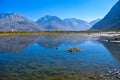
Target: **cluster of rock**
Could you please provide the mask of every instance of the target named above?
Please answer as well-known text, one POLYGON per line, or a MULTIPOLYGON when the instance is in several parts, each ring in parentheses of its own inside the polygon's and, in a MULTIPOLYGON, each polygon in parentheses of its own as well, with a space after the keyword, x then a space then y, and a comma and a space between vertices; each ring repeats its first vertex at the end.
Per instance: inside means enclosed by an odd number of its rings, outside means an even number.
POLYGON ((104 74, 100 75, 100 77, 102 77, 107 80, 109 79, 112 80, 110 79, 115 80, 120 80, 120 70, 118 69, 114 69, 110 70, 104 74))

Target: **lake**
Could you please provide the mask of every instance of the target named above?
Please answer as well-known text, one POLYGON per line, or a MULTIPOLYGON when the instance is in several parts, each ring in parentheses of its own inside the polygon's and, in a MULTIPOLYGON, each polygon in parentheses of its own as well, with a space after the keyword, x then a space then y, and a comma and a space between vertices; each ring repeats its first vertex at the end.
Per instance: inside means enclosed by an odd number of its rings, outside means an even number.
POLYGON ((57 34, 59 35, 42 35, 36 36, 38 35, 24 36, 18 36, 4 37, 0 37, 0 80, 120 80, 120 44, 118 43, 113 43, 96 40, 92 37, 88 35, 78 34, 61 34, 63 35, 57 34), (80 52, 70 52, 66 51, 70 48, 80 48, 80 52))

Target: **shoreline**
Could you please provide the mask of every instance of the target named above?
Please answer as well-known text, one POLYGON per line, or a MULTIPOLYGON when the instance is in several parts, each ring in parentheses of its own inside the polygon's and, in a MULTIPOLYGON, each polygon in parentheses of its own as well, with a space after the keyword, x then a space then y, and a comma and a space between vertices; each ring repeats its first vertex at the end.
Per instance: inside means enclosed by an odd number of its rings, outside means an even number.
POLYGON ((87 37, 91 39, 89 40, 95 40, 109 42, 120 43, 120 31, 40 31, 38 32, 0 32, 0 37, 4 37, 15 36, 24 36, 37 35, 37 36, 44 35, 57 35, 55 36, 62 35, 68 35, 79 34, 86 37, 89 36, 87 37))
POLYGON ((84 34, 93 35, 94 37, 98 36, 96 37, 101 36, 110 36, 108 37, 116 36, 120 35, 120 31, 44 31, 32 32, 34 31, 28 32, 23 32, 25 31, 21 32, 0 32, 0 36, 16 36, 29 35, 39 35, 50 34, 54 34, 52 35, 57 34, 84 34))

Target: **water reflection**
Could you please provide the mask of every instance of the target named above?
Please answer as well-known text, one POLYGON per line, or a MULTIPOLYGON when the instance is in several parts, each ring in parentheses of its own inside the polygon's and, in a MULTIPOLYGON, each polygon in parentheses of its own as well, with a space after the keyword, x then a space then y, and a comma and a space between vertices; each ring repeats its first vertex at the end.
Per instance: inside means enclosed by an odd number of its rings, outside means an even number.
POLYGON ((21 51, 31 45, 35 43, 36 43, 44 47, 49 48, 55 49, 60 45, 65 43, 72 44, 76 44, 81 41, 91 40, 90 39, 92 38, 87 35, 83 35, 85 36, 78 34, 80 35, 75 35, 71 34, 69 35, 54 35, 53 37, 53 35, 33 36, 21 36, 5 37, 0 37, 0 53, 10 53, 14 52, 17 53, 21 51))
POLYGON ((30 45, 32 45, 38 37, 36 36, 26 36, 28 37, 24 36, 19 37, 21 36, 15 36, 13 37, 0 37, 0 53, 10 53, 14 52, 17 53, 21 51, 30 45))
MULTIPOLYGON (((17 37, 19 36, 13 37, 1 37, 0 42, 0 53, 4 53, 0 55, 0 80, 26 80, 30 80, 28 79, 35 80, 61 80, 81 80, 83 79, 90 80, 91 74, 96 76, 99 78, 101 77, 97 76, 107 72, 109 69, 120 68, 120 63, 114 59, 118 59, 119 52, 118 47, 120 46, 112 43, 110 44, 104 42, 100 42, 93 40, 91 36, 87 35, 79 35, 81 34, 75 35, 70 35, 72 34, 68 35, 51 35, 31 36, 27 36, 17 37), (81 52, 69 53, 65 50, 72 47, 77 47, 81 49, 81 52), (17 52, 19 54, 14 54, 13 52, 17 52), (3 54, 5 53, 10 53, 8 54, 3 54), (111 46, 110 48, 108 47, 111 46), (110 55, 112 54, 113 56, 110 55)), ((95 79, 98 80, 105 80, 103 79, 95 79)), ((106 80, 110 80, 112 79, 108 79, 106 80)))
POLYGON ((88 40, 89 37, 84 36, 80 35, 53 35, 55 36, 51 35, 46 35, 44 36, 40 36, 39 39, 36 43, 37 43, 42 46, 46 48, 51 48, 55 49, 59 47, 60 45, 65 44, 75 44, 73 45, 80 43, 78 42, 82 41, 80 42, 88 40))
POLYGON ((120 62, 120 43, 107 42, 101 42, 103 45, 104 43, 104 45, 109 51, 114 58, 120 62))

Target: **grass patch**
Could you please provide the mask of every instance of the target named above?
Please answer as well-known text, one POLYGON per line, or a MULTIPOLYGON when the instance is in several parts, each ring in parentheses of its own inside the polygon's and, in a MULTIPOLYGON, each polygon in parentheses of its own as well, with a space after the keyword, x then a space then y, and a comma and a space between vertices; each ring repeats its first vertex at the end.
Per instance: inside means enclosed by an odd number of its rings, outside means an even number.
POLYGON ((112 31, 113 30, 109 31, 45 31, 31 32, 0 32, 0 36, 21 36, 34 35, 38 35, 51 34, 66 34, 79 33, 84 33, 89 34, 96 33, 109 32, 116 32, 116 33, 120 32, 120 30, 116 30, 112 31))

